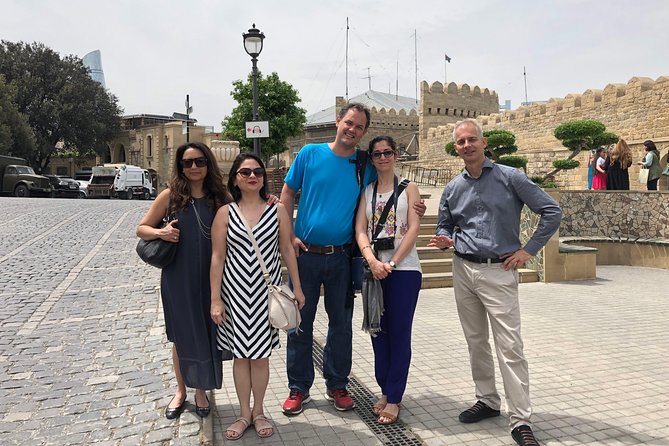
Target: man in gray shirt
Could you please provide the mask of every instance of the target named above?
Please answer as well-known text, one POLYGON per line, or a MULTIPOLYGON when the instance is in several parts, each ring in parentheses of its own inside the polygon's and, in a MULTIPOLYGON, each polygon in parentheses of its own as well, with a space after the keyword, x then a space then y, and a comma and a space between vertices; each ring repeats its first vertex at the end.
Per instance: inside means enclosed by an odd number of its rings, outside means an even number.
POLYGON ((562 214, 557 203, 518 169, 492 163, 484 154, 487 142, 477 121, 468 119, 458 123, 454 129, 455 149, 465 163, 465 169, 447 185, 441 197, 437 230, 429 245, 444 249, 454 246, 455 250, 453 261, 454 291, 459 316, 468 346, 477 402, 459 415, 459 420, 464 423, 474 423, 500 414, 501 400, 495 386, 494 363, 489 342, 488 319, 491 327, 504 386, 512 436, 520 446, 538 446, 531 428, 530 420, 532 409, 529 394, 529 378, 527 362, 523 353, 520 311, 518 299, 518 268, 539 252, 559 226, 562 214), (519 238, 521 209, 525 205, 541 216, 538 226, 530 240, 522 247, 519 238))

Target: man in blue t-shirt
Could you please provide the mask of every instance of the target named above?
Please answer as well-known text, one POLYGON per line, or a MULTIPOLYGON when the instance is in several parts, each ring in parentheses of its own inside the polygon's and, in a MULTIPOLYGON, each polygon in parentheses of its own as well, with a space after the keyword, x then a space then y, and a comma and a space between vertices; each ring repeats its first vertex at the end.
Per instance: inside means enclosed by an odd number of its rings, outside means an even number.
MULTIPOLYGON (((310 144, 303 147, 290 168, 281 194, 281 201, 292 217, 296 192, 301 191, 293 245, 297 253, 300 278, 306 302, 302 311, 301 333, 289 332, 287 347, 287 371, 290 395, 283 405, 284 415, 295 415, 302 412, 303 404, 310 400, 309 392, 314 380, 312 353, 313 339, 313 326, 322 284, 325 292, 325 308, 329 318, 328 331, 323 358, 323 374, 326 381, 328 399, 333 401, 336 409, 342 412, 356 407, 346 388, 352 360, 352 333, 353 293, 351 285, 350 253, 353 236, 353 220, 360 189, 376 179, 376 173, 370 161, 359 185, 356 164, 357 156, 366 156, 365 152, 356 152, 356 148, 370 125, 370 112, 363 104, 351 103, 341 109, 336 119, 336 137, 333 143, 310 144)), ((422 201, 412 204, 415 210, 421 218, 426 211, 422 201)))
MULTIPOLYGON (((353 218, 360 189, 356 168, 356 147, 367 131, 370 123, 370 112, 363 104, 350 103, 341 110, 336 119, 336 135, 335 142, 305 145, 298 154, 287 175, 281 195, 281 201, 292 217, 296 192, 301 191, 293 245, 298 256, 298 267, 306 302, 302 311, 301 333, 289 332, 287 346, 287 371, 290 395, 283 405, 284 415, 295 415, 302 412, 303 404, 310 400, 309 391, 314 379, 312 352, 313 340, 313 326, 322 284, 325 291, 325 307, 329 319, 328 332, 323 358, 323 374, 326 381, 328 399, 332 400, 337 410, 346 411, 354 408, 355 404, 346 389, 352 361, 352 319, 353 305, 351 295, 350 251, 353 240, 353 218)), ((376 178, 376 172, 369 162, 362 185, 368 184, 376 178)))

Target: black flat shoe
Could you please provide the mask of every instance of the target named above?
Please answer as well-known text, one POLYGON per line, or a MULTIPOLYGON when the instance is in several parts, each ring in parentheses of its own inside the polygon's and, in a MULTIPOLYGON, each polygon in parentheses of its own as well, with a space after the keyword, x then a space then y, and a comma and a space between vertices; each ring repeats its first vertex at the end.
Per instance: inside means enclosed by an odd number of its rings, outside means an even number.
MULTIPOLYGON (((202 418, 206 418, 210 413, 210 406, 202 407, 197 405, 197 398, 195 398, 195 407, 196 405, 195 413, 202 418)), ((210 402, 209 401, 207 396, 205 393, 205 397, 207 401, 208 404, 210 402)))
MULTIPOLYGON (((168 407, 165 410, 165 417, 169 420, 175 419, 179 417, 182 412, 184 411, 186 404, 186 398, 184 398, 184 399, 178 407, 174 408, 170 408, 168 403, 168 407)), ((174 399, 174 398, 169 402, 171 403, 174 399)))

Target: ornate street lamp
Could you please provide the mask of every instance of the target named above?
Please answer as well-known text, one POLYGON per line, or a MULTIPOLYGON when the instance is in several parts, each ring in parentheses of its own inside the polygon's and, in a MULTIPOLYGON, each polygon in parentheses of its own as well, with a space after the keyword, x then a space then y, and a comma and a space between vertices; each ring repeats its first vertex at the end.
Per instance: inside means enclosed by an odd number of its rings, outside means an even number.
MULTIPOLYGON (((254 26, 245 33, 243 33, 243 38, 245 51, 252 57, 252 70, 253 84, 252 88, 253 104, 253 122, 258 121, 257 86, 257 58, 262 51, 263 47, 264 34, 254 26)), ((253 138, 254 154, 260 158, 260 142, 259 138, 253 138)))

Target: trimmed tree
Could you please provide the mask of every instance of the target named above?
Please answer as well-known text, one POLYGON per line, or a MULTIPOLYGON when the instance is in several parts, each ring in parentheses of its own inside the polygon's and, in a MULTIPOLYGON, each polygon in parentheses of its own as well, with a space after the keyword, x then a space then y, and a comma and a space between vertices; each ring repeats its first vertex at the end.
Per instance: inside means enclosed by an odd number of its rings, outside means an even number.
POLYGON ((570 170, 579 166, 581 163, 574 159, 582 150, 594 150, 598 147, 611 145, 617 142, 619 138, 616 134, 606 131, 605 125, 596 120, 587 119, 583 120, 568 121, 558 126, 554 131, 554 136, 561 142, 563 146, 573 151, 567 159, 555 160, 552 162, 554 169, 543 176, 544 181, 556 173, 561 170, 570 170))
MULTIPOLYGON (((289 84, 280 80, 278 73, 274 72, 268 76, 264 77, 258 72, 257 84, 258 96, 258 115, 260 120, 269 122, 270 137, 261 139, 261 147, 262 157, 266 162, 272 156, 283 152, 288 149, 287 139, 300 134, 306 121, 306 111, 297 105, 301 100, 296 90, 289 84)), ((253 115, 252 100, 252 73, 245 82, 238 80, 233 82, 233 90, 230 94, 238 104, 228 116, 222 121, 223 135, 227 138, 239 141, 241 150, 253 151, 253 139, 246 139, 245 123, 252 120, 253 115)))

